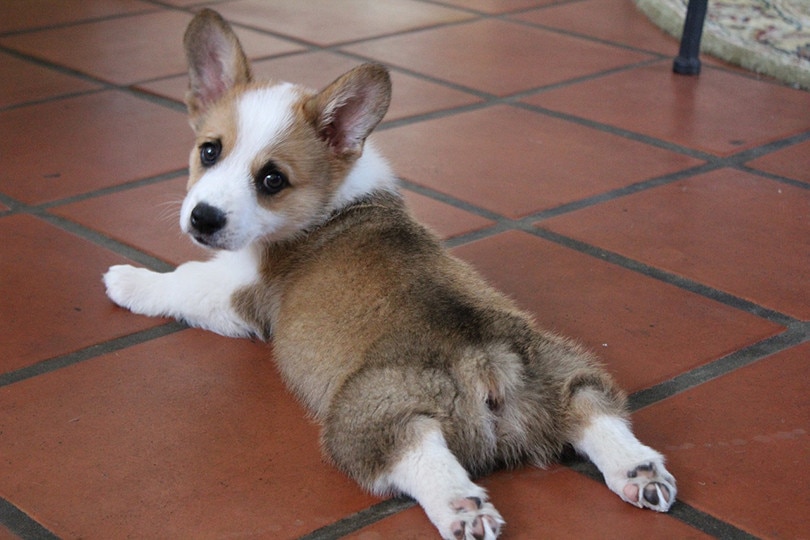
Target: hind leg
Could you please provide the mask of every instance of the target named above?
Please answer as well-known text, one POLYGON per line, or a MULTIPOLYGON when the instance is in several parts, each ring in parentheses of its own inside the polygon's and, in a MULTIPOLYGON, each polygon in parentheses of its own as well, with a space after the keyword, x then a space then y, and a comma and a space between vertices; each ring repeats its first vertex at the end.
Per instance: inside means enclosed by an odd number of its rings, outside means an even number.
POLYGON ((599 399, 594 390, 580 390, 573 400, 573 406, 581 419, 581 426, 572 442, 576 450, 590 459, 603 474, 608 487, 625 501, 638 507, 667 512, 675 500, 677 490, 674 477, 665 469, 663 455, 640 442, 631 431, 630 424, 620 413, 599 407, 599 399))
POLYGON ((413 421, 419 424, 419 434, 414 442, 388 470, 379 476, 375 484, 376 491, 394 491, 410 495, 420 504, 443 538, 463 540, 493 540, 497 537, 504 522, 497 510, 488 502, 485 490, 471 481, 467 472, 448 448, 437 422, 425 418, 413 421))
POLYGON ((487 438, 470 434, 477 426, 467 424, 460 418, 451 421, 445 412, 459 406, 460 401, 451 378, 441 371, 430 371, 411 366, 394 365, 365 368, 354 374, 336 395, 325 420, 322 434, 323 448, 336 465, 364 487, 377 494, 404 494, 413 497, 422 507, 443 538, 451 540, 495 539, 504 521, 488 500, 485 490, 471 481, 468 471, 452 448, 458 447, 449 437, 458 437, 457 430, 468 436, 465 447, 476 447, 474 460, 484 462, 492 449, 485 444, 476 444, 474 440, 487 438), (445 428, 452 431, 445 436, 445 428))

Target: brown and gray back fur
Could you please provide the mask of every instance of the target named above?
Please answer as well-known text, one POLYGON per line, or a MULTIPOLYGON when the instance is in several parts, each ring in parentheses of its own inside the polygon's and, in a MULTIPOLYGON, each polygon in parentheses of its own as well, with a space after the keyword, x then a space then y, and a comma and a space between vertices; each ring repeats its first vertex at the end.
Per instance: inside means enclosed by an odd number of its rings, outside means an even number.
POLYGON ((597 410, 624 415, 624 396, 589 354, 573 343, 541 330, 507 298, 486 284, 469 266, 448 254, 435 236, 410 217, 397 193, 377 192, 339 212, 322 225, 288 242, 263 246, 262 282, 239 292, 234 301, 245 318, 273 338, 275 356, 286 382, 323 424, 322 445, 333 462, 369 489, 377 477, 417 440, 424 426, 439 423, 449 448, 475 477, 497 468, 527 463, 544 465, 557 456, 585 422, 583 406, 571 407, 575 392, 592 387, 597 410))

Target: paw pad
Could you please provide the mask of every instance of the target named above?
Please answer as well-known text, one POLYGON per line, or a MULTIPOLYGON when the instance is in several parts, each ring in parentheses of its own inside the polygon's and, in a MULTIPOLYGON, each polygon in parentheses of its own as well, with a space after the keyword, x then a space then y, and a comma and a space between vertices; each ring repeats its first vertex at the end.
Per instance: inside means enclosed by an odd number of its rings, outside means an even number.
POLYGON ((664 467, 653 462, 647 462, 639 465, 627 472, 627 477, 629 481, 622 490, 623 498, 634 505, 645 508, 649 508, 657 511, 666 512, 674 502, 676 491, 674 478, 668 473, 664 467))
POLYGON ((452 502, 451 506, 456 513, 457 520, 452 523, 450 528, 455 539, 460 540, 494 540, 499 534, 504 521, 493 505, 477 497, 466 497, 452 502))

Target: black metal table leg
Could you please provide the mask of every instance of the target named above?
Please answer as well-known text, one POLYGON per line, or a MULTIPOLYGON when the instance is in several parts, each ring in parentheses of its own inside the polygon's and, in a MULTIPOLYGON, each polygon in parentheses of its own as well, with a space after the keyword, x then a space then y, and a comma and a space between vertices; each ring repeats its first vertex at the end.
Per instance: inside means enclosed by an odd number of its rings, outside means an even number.
POLYGON ((673 70, 675 73, 688 75, 696 75, 700 73, 701 65, 699 58, 699 52, 703 26, 707 9, 708 0, 689 0, 683 30, 678 57, 674 59, 673 70))

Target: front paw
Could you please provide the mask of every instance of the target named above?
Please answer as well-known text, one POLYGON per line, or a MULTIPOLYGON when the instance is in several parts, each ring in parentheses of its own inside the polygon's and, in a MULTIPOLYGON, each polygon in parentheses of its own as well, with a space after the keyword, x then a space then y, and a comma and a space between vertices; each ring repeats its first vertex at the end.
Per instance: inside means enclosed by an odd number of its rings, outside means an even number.
POLYGON ((107 295, 113 302, 136 313, 151 314, 148 304, 158 273, 142 268, 136 268, 130 265, 117 265, 109 268, 103 277, 107 295))

